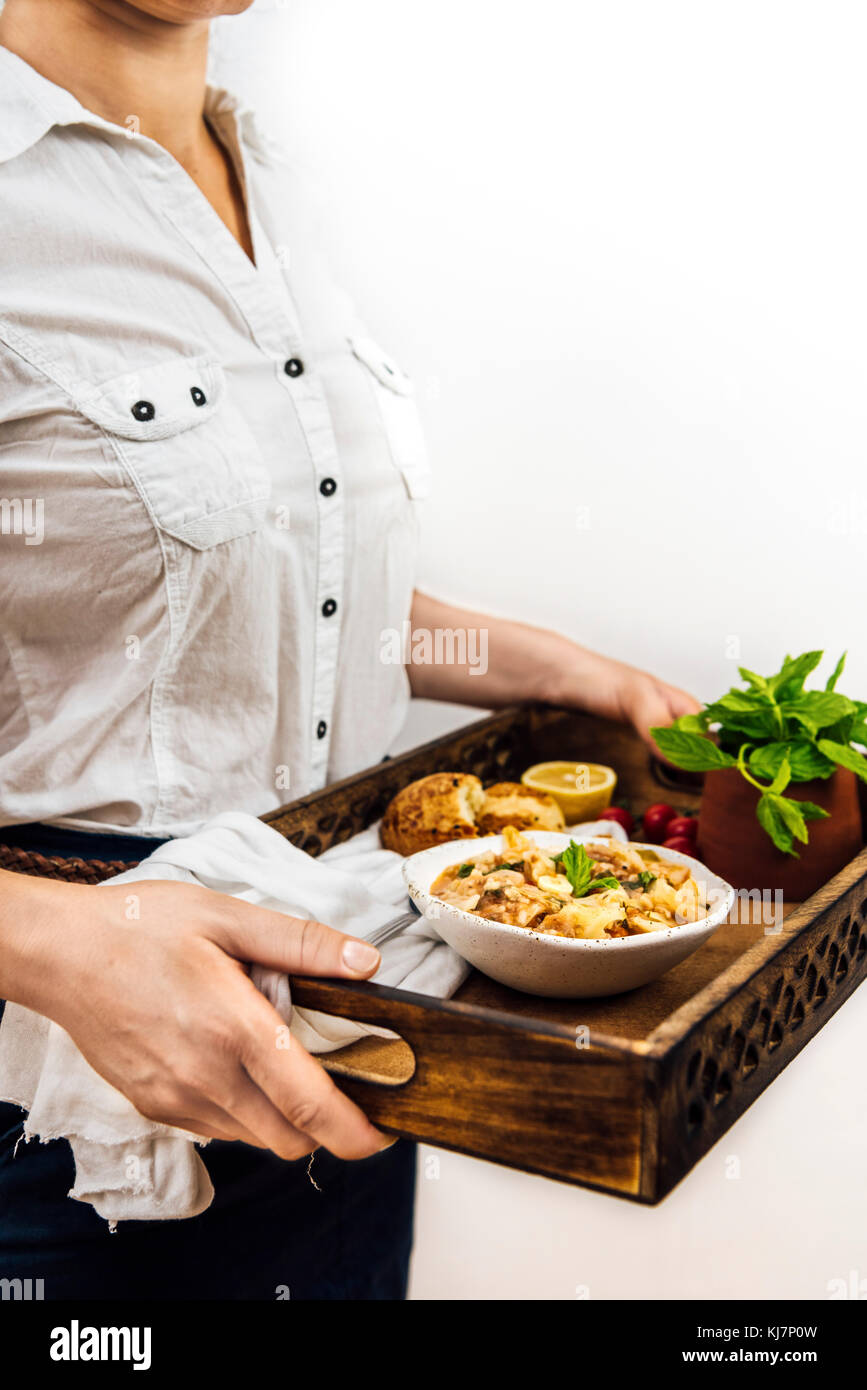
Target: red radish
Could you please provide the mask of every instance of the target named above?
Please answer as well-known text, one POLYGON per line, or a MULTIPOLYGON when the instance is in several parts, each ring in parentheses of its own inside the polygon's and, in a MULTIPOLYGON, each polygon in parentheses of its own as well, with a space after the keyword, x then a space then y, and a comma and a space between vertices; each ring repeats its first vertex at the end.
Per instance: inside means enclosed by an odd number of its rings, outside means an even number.
POLYGON ((622 807, 616 806, 610 806, 600 813, 600 819, 613 821, 620 825, 628 836, 631 836, 634 826, 634 820, 629 811, 622 807))
POLYGON ((696 848, 695 843, 692 839, 684 836, 673 836, 665 840, 662 845, 662 849, 671 849, 694 857, 696 848))
POLYGON ((643 821, 644 836, 648 842, 659 843, 664 837, 668 823, 677 815, 672 806, 666 803, 654 803, 644 812, 643 821))
POLYGON ((675 816, 668 823, 666 827, 666 834, 669 838, 680 837, 691 839, 694 843, 697 837, 698 824, 696 816, 675 816))

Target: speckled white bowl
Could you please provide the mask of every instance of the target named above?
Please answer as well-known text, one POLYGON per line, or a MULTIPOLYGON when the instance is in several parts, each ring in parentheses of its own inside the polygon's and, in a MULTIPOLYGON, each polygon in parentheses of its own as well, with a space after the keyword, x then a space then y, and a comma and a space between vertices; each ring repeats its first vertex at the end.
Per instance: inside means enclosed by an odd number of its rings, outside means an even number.
MULTIPOLYGON (((402 869, 410 898, 448 944, 477 969, 501 983, 525 993, 554 997, 598 997, 632 990, 657 978, 694 952, 726 920, 735 899, 734 889, 696 860, 682 853, 634 841, 638 848, 652 850, 666 860, 688 865, 712 909, 707 917, 654 933, 622 938, 585 940, 542 934, 528 929, 489 921, 432 897, 429 891, 432 882, 448 866, 503 847, 501 834, 473 840, 457 840, 417 853, 406 860, 402 869)), ((538 831, 527 836, 542 849, 560 851, 569 844, 569 834, 538 831)), ((593 839, 584 841, 592 853, 593 839)))

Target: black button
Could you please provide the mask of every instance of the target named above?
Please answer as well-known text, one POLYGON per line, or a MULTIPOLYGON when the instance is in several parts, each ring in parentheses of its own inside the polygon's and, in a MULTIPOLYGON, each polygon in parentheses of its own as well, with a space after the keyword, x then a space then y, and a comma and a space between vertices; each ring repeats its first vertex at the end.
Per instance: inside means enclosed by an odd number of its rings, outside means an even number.
POLYGON ((299 358, 290 358, 284 364, 284 370, 287 375, 294 378, 300 376, 304 371, 304 364, 299 358))
POLYGON ((328 598, 322 605, 322 613, 326 618, 331 616, 336 612, 337 604, 333 598, 328 598))
POLYGON ((193 401, 196 406, 202 406, 207 403, 205 394, 200 387, 196 386, 190 387, 190 393, 193 401))
POLYGON ((150 401, 140 400, 131 407, 131 412, 136 420, 146 422, 154 419, 156 413, 155 406, 150 401))
POLYGON ((320 720, 317 726, 316 732, 318 740, 324 738, 327 731, 327 725, 324 720, 320 720))
POLYGON ((319 489, 321 494, 327 497, 332 496, 336 490, 337 484, 335 480, 330 477, 326 477, 320 482, 319 489))

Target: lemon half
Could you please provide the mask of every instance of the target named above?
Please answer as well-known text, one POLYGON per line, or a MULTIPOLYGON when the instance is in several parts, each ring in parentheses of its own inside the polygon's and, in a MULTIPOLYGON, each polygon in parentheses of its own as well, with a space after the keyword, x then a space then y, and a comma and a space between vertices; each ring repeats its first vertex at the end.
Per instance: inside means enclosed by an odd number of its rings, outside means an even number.
POLYGON ((535 764, 523 772, 521 780, 525 785, 553 796, 562 809, 567 825, 600 818, 600 813, 611 804, 618 778, 612 767, 604 765, 571 761, 551 761, 535 764))

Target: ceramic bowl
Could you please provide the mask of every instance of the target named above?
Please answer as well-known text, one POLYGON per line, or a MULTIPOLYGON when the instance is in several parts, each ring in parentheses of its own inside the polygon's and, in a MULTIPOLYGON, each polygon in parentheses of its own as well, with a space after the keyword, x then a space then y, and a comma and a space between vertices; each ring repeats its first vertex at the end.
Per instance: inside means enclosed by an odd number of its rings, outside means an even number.
MULTIPOLYGON (((657 846, 631 842, 636 848, 654 851, 660 858, 689 866, 712 911, 702 919, 655 932, 630 937, 586 940, 543 934, 530 929, 493 922, 431 897, 430 885, 446 867, 503 847, 503 836, 495 835, 475 840, 457 840, 416 853, 405 861, 403 871, 409 895, 420 912, 433 923, 439 935, 474 967, 495 980, 523 993, 563 998, 598 997, 629 991, 656 979, 698 949, 726 919, 734 901, 734 889, 691 856, 657 846)), ((568 845, 570 836, 561 832, 523 832, 540 848, 557 852, 568 845)), ((593 838, 584 841, 592 854, 593 838)))

